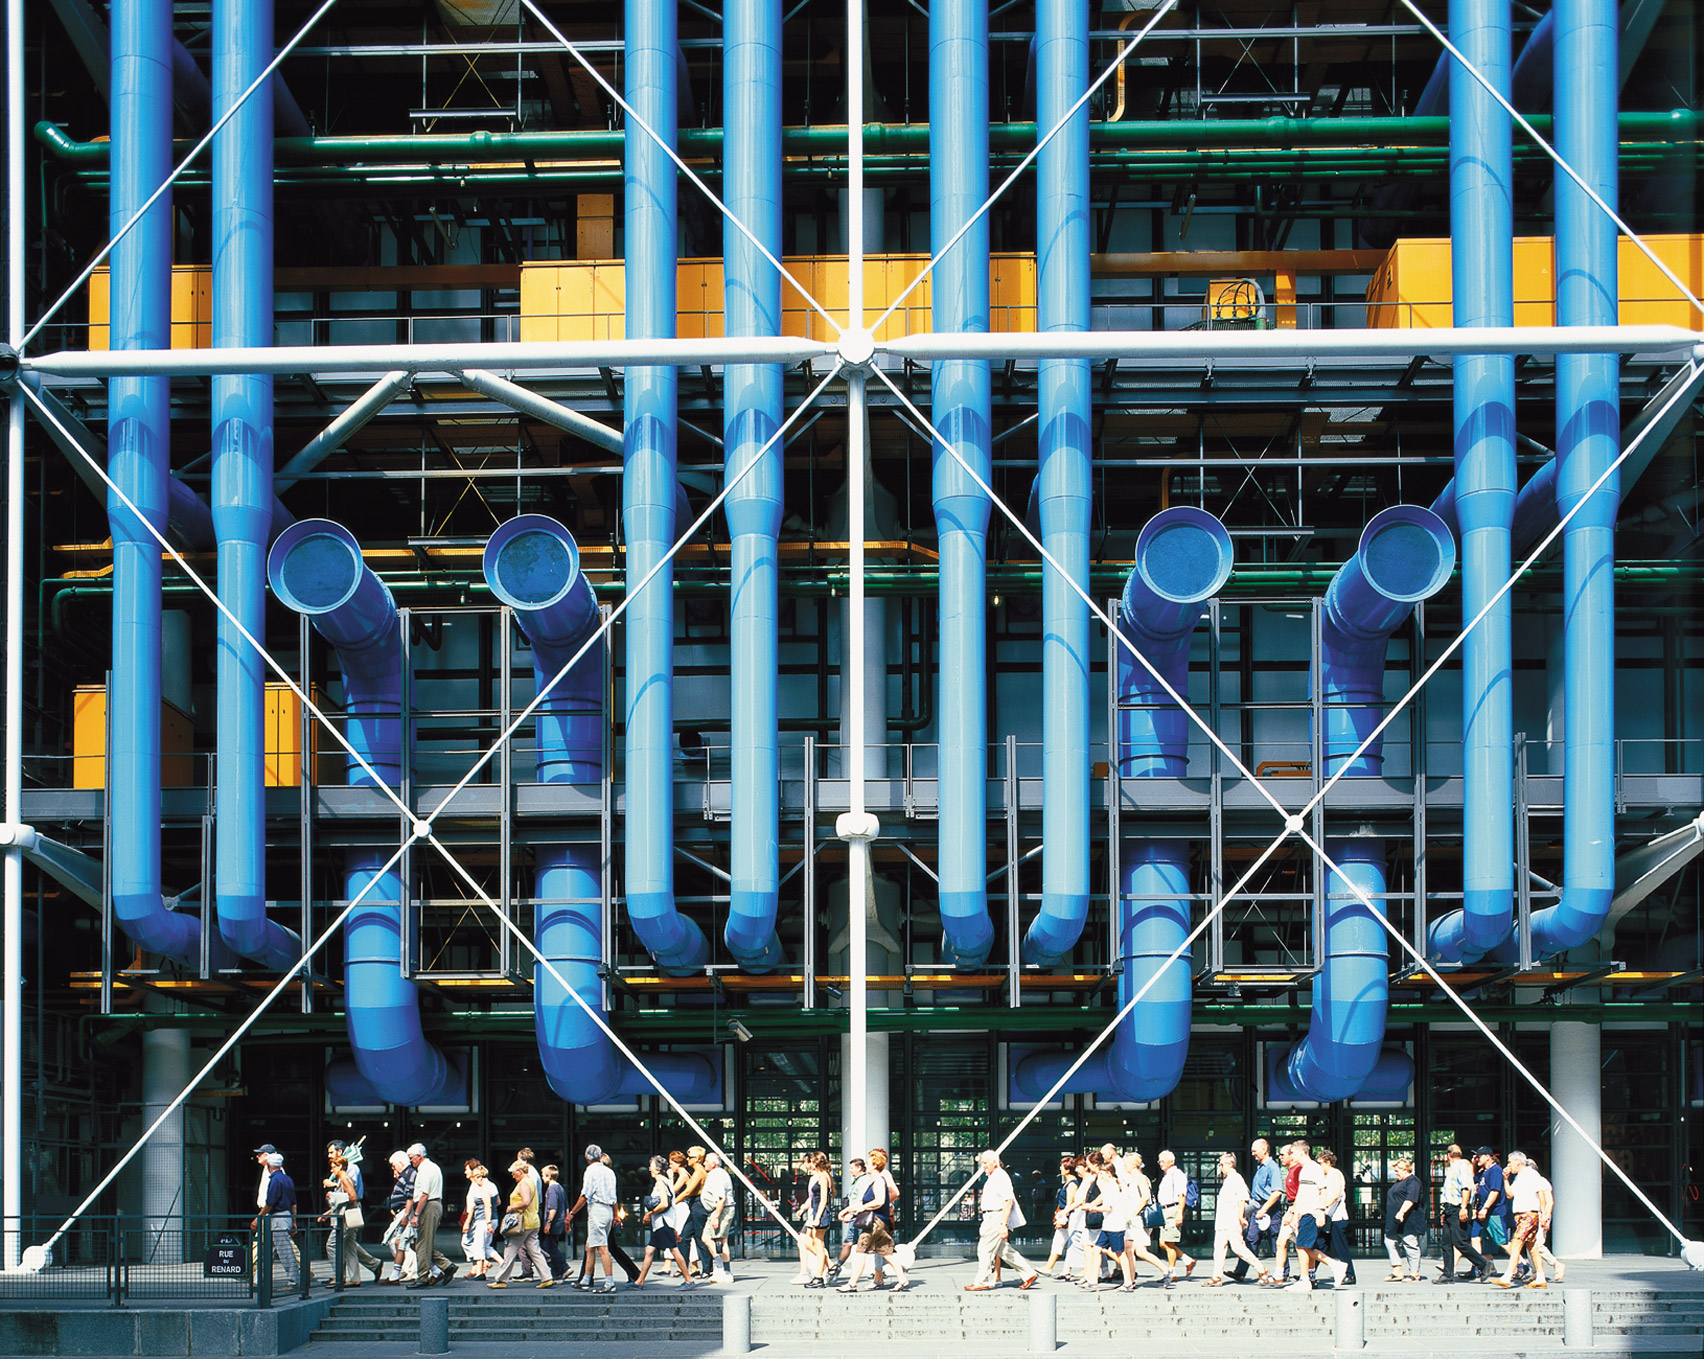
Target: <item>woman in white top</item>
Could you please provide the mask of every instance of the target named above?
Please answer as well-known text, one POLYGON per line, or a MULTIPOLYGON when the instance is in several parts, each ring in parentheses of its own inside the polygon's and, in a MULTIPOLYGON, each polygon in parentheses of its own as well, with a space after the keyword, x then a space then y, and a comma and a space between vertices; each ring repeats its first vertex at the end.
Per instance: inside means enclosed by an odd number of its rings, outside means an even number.
POLYGON ((502 1257, 490 1245, 497 1222, 496 1205, 499 1196, 495 1185, 490 1182, 488 1169, 476 1159, 465 1162, 464 1172, 469 1182, 464 1208, 462 1245, 467 1258, 473 1267, 469 1277, 485 1277, 491 1264, 500 1264, 502 1257))
POLYGON ((1121 1267, 1124 1280, 1119 1291, 1133 1291, 1133 1265, 1126 1251, 1126 1235, 1129 1213, 1127 1192, 1118 1175, 1118 1164, 1116 1156, 1111 1163, 1101 1163, 1096 1174, 1102 1217, 1102 1228, 1094 1244, 1096 1268, 1088 1291, 1097 1291, 1099 1284, 1099 1257, 1104 1256, 1121 1267))
POLYGON ((1212 1276, 1206 1282, 1206 1286, 1222 1286, 1225 1282, 1224 1263, 1227 1248, 1258 1271, 1257 1283, 1264 1284, 1269 1276, 1267 1270, 1248 1248, 1245 1242, 1250 1193, 1247 1183, 1236 1167, 1236 1153, 1227 1152, 1220 1155, 1217 1165, 1221 1178, 1215 1209, 1215 1238, 1212 1276))
POLYGON ((1131 1258, 1133 1272, 1135 1259, 1145 1260, 1163 1275, 1166 1271, 1165 1261, 1151 1251, 1151 1234, 1142 1219, 1143 1212, 1153 1200, 1152 1181, 1143 1173, 1144 1159, 1136 1152, 1132 1151, 1123 1158, 1123 1170, 1129 1186, 1129 1226, 1126 1233, 1127 1252, 1131 1258))
POLYGON ((1319 1153, 1317 1159, 1325 1169, 1324 1207, 1326 1212, 1331 1257, 1343 1262, 1347 1269, 1342 1281, 1345 1286, 1356 1284, 1352 1251, 1348 1231, 1348 1210, 1346 1177, 1338 1166, 1337 1157, 1333 1151, 1326 1149, 1319 1153))

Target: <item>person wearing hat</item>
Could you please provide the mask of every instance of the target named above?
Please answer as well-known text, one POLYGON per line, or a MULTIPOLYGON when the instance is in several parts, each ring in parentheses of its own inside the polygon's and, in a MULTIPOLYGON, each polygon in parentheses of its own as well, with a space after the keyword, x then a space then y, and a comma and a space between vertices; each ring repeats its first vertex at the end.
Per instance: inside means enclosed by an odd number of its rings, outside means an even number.
POLYGON ((262 1211, 268 1217, 273 1250, 285 1273, 287 1288, 294 1290, 300 1283, 298 1256, 292 1238, 293 1222, 296 1206, 296 1192, 292 1179, 283 1169, 284 1157, 275 1151, 263 1153, 267 1170, 265 1200, 262 1211))
POLYGON ((1466 1276, 1468 1281, 1482 1281, 1490 1272, 1490 1265, 1471 1244, 1469 1226, 1472 1215, 1475 1183, 1471 1164, 1464 1159, 1461 1146, 1451 1143, 1446 1154, 1446 1171, 1440 1195, 1440 1227, 1444 1235, 1442 1250, 1442 1274, 1433 1282, 1446 1285, 1457 1283, 1456 1258, 1458 1253, 1473 1266, 1473 1272, 1466 1276))
MULTIPOLYGON (((568 1214, 568 1223, 584 1208, 587 1216, 587 1237, 585 1259, 580 1278, 573 1286, 582 1290, 594 1287, 597 1265, 601 1260, 606 1281, 594 1289, 601 1293, 614 1292, 614 1266, 610 1246, 618 1193, 616 1178, 612 1168, 604 1163, 604 1152, 598 1144, 590 1144, 585 1151, 586 1168, 583 1177, 580 1197, 568 1214)), ((623 1262, 631 1280, 630 1262, 623 1262)))
POLYGON ((1481 1238, 1487 1236, 1496 1247, 1506 1248, 1512 1232, 1513 1221, 1504 1173, 1494 1150, 1488 1146, 1481 1146, 1475 1150, 1474 1165, 1476 1173, 1475 1196, 1475 1213, 1470 1225, 1470 1233, 1476 1250, 1486 1253, 1481 1238))
POLYGON ((428 1157, 426 1147, 417 1141, 407 1149, 408 1160, 415 1169, 414 1197, 410 1207, 409 1225, 418 1232, 417 1259, 423 1263, 429 1259, 432 1264, 428 1273, 418 1275, 406 1286, 413 1290, 437 1284, 447 1284, 456 1276, 456 1267, 436 1246, 436 1232, 442 1213, 444 1182, 442 1170, 428 1157))

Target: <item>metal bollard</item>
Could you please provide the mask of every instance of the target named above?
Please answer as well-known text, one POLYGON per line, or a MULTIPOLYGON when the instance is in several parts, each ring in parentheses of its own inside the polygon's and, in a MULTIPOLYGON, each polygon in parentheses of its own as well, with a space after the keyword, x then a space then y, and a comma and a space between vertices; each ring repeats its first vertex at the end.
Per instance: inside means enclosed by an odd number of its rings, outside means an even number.
POLYGON ((427 1298, 420 1300, 420 1329, 419 1352, 423 1354, 445 1354, 449 1348, 449 1298, 427 1298))
POLYGON ((1057 1347, 1057 1295, 1032 1292, 1029 1301, 1029 1350, 1033 1353, 1053 1354, 1057 1347))
POLYGON ((1336 1323, 1334 1348, 1338 1350, 1359 1350, 1365 1348, 1365 1315, 1362 1304, 1363 1296, 1358 1292, 1338 1292, 1335 1297, 1336 1311, 1336 1323))
POLYGON ((751 1351, 751 1296, 747 1294, 726 1294, 723 1298, 722 1321, 723 1338, 722 1345, 723 1353, 729 1355, 745 1355, 751 1351))
POLYGON ((1590 1290, 1581 1288, 1562 1289, 1564 1330, 1563 1343, 1565 1347, 1591 1347, 1595 1344, 1592 1294, 1590 1290))

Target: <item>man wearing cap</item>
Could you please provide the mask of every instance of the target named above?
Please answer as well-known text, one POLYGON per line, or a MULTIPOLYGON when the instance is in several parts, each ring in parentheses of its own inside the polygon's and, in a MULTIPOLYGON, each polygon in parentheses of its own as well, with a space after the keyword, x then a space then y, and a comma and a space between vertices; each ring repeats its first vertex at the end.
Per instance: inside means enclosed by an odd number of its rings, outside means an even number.
POLYGON ((420 1289, 436 1283, 447 1284, 455 1277, 456 1267, 436 1248, 436 1232, 441 1218, 444 1183, 442 1171, 428 1156, 424 1144, 414 1143, 406 1150, 409 1161, 415 1169, 415 1189, 409 1221, 418 1233, 417 1260, 431 1262, 430 1273, 418 1274, 407 1286, 411 1289, 420 1289))
POLYGON ((1433 1282, 1446 1285, 1457 1283, 1456 1258, 1458 1253, 1474 1267, 1467 1279, 1481 1282, 1490 1272, 1490 1265, 1470 1243, 1469 1222, 1473 1213, 1474 1177, 1471 1165, 1465 1160, 1460 1145, 1450 1144, 1446 1154, 1446 1173, 1441 1191, 1440 1224, 1445 1239, 1442 1248, 1443 1273, 1433 1282))
POLYGON ((1475 1214, 1470 1223, 1470 1233, 1474 1240, 1475 1249, 1489 1256, 1494 1256, 1496 1251, 1487 1251, 1480 1239, 1487 1236, 1496 1247, 1506 1248, 1512 1231, 1513 1221, 1504 1173, 1494 1150, 1486 1145, 1475 1150, 1474 1165, 1476 1173, 1475 1194, 1475 1214))
POLYGON ((288 1289, 296 1289, 300 1283, 296 1250, 292 1240, 293 1220, 296 1207, 296 1195, 294 1183, 283 1168, 284 1157, 275 1151, 263 1153, 267 1171, 265 1182, 265 1199, 262 1209, 269 1221, 273 1250, 284 1270, 288 1289))
POLYGON ((587 1215, 587 1235, 585 1261, 581 1277, 573 1286, 582 1290, 592 1288, 596 1279, 597 1265, 601 1260, 606 1281, 593 1290, 603 1293, 614 1292, 614 1266, 610 1249, 610 1237, 618 1195, 616 1178, 612 1168, 604 1164, 602 1147, 592 1143, 585 1150, 586 1165, 580 1197, 568 1215, 569 1222, 584 1208, 587 1215))

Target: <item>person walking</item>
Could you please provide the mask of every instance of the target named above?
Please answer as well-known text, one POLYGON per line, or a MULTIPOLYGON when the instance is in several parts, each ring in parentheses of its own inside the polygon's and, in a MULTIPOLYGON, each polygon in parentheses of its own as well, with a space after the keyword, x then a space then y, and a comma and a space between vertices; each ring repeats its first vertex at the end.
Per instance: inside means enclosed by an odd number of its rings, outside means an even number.
POLYGON ((685 1258, 680 1248, 679 1235, 670 1218, 677 1202, 667 1159, 654 1155, 649 1162, 653 1181, 651 1193, 644 1198, 642 1222, 649 1227, 649 1237, 634 1286, 643 1287, 659 1250, 672 1259, 678 1268, 681 1288, 691 1288, 692 1282, 685 1258))
POLYGON ((1099 1203, 1102 1214, 1102 1227, 1094 1242, 1097 1264, 1094 1283, 1090 1284, 1088 1292, 1099 1291, 1099 1265, 1103 1259, 1123 1276, 1119 1289, 1128 1293, 1134 1289, 1134 1265, 1127 1252, 1127 1232, 1131 1218, 1130 1198, 1123 1178, 1119 1173, 1119 1158, 1115 1153, 1109 1161, 1103 1154, 1098 1169, 1099 1203))
POLYGON ((722 1164, 719 1154, 711 1152, 704 1159, 706 1174, 700 1197, 704 1210, 704 1226, 700 1238, 711 1264, 711 1281, 719 1283, 733 1282, 729 1240, 735 1221, 735 1191, 731 1174, 722 1164))
POLYGON ((809 1174, 798 1242, 800 1257, 800 1274, 792 1281, 808 1288, 824 1288, 830 1263, 825 1242, 826 1231, 832 1209, 833 1185, 827 1154, 815 1150, 805 1157, 799 1168, 809 1174))
POLYGON ((273 1251, 284 1271, 287 1290, 296 1290, 302 1279, 298 1269, 303 1266, 292 1238, 297 1202, 296 1190, 291 1178, 284 1170, 284 1158, 279 1152, 266 1153, 265 1205, 261 1209, 268 1221, 273 1251))
POLYGON ((464 1173, 469 1182, 464 1205, 462 1246, 471 1266, 470 1277, 483 1278, 488 1275, 490 1264, 501 1262, 501 1257, 492 1247, 492 1239, 498 1219, 495 1210, 498 1194, 495 1186, 490 1182, 488 1169, 475 1158, 464 1163, 464 1173))
POLYGON ((1335 1152, 1324 1148, 1316 1158, 1325 1168, 1325 1205, 1329 1235, 1330 1257, 1343 1262, 1347 1268, 1340 1282, 1342 1286, 1356 1286, 1356 1278, 1348 1228, 1349 1219, 1346 1177, 1339 1166, 1335 1152))
POLYGON ((1207 1286, 1222 1286, 1226 1281, 1224 1262, 1226 1250, 1232 1251, 1243 1263, 1256 1267, 1258 1284, 1269 1276, 1246 1242, 1251 1194, 1248 1184, 1236 1167, 1236 1153, 1227 1151, 1219 1156, 1217 1166, 1221 1179, 1215 1206, 1213 1275, 1206 1281, 1207 1286))
POLYGON ((327 1190, 328 1207, 316 1220, 328 1223, 327 1255, 332 1267, 332 1275, 322 1282, 327 1286, 335 1286, 340 1251, 343 1281, 348 1288, 360 1287, 360 1272, 363 1265, 372 1268, 375 1282, 380 1278, 382 1267, 378 1260, 360 1247, 358 1237, 364 1222, 360 1209, 359 1192, 346 1155, 338 1143, 328 1150, 328 1176, 323 1183, 327 1190))
MULTIPOLYGON (((880 1211, 888 1235, 897 1241, 897 1217, 899 1205, 899 1189, 890 1167, 890 1158, 887 1149, 878 1147, 869 1150, 868 1163, 872 1174, 878 1176, 884 1181, 886 1196, 880 1211)), ((884 1283, 884 1261, 894 1258, 891 1252, 887 1255, 878 1253, 873 1258, 873 1287, 880 1288, 884 1283)))
POLYGON ((637 1278, 638 1270, 612 1240, 618 1197, 618 1187, 614 1172, 600 1145, 590 1144, 584 1154, 586 1164, 579 1198, 568 1214, 569 1222, 584 1209, 587 1216, 587 1235, 584 1260, 580 1277, 572 1286, 583 1291, 593 1288, 600 1293, 614 1292, 614 1268, 611 1255, 618 1256, 630 1282, 637 1278), (603 1265, 605 1283, 596 1285, 598 1263, 603 1265))
POLYGON ((408 1147, 407 1156, 415 1171, 415 1176, 409 1224, 417 1233, 416 1253, 417 1257, 416 1276, 406 1285, 411 1289, 419 1289, 438 1284, 447 1284, 456 1276, 456 1267, 436 1246, 436 1233, 442 1214, 444 1183, 442 1171, 428 1156, 424 1145, 417 1142, 408 1147), (429 1262, 428 1272, 420 1273, 420 1266, 429 1262))
POLYGON ((540 1235, 541 1249, 550 1266, 552 1280, 560 1283, 569 1272, 569 1265, 560 1247, 567 1230, 567 1191, 559 1182, 559 1168, 554 1165, 546 1165, 540 1173, 543 1185, 543 1216, 540 1235))
POLYGON ((1296 1158, 1294 1143, 1282 1144, 1278 1150, 1278 1158, 1283 1180, 1283 1199, 1279 1206, 1280 1212, 1274 1244, 1275 1267, 1271 1272, 1270 1286, 1283 1287, 1289 1282, 1287 1275, 1288 1252, 1296 1233, 1297 1216, 1294 1206, 1299 1189, 1300 1165, 1296 1158))
POLYGON ((1553 1183, 1541 1174, 1535 1162, 1528 1157, 1520 1174, 1532 1179, 1531 1189, 1537 1200, 1539 1217, 1536 1235, 1528 1251, 1535 1276, 1527 1287, 1544 1287, 1541 1263, 1549 1265, 1554 1281, 1559 1284, 1565 1279, 1565 1265, 1548 1249, 1547 1242, 1555 1207, 1553 1183))
POLYGON ((1018 1208, 1014 1187, 996 1152, 990 1148, 981 1153, 980 1164, 984 1182, 980 1196, 981 1224, 978 1246, 978 1272, 972 1283, 965 1286, 965 1291, 987 1291, 993 1286, 990 1280, 996 1263, 1002 1263, 1019 1272, 1021 1290, 1031 1289, 1038 1277, 1037 1271, 1010 1245, 1009 1234, 1014 1226, 1021 1226, 1025 1220, 1018 1208))
POLYGON ((1296 1281, 1287 1287, 1292 1291, 1310 1291, 1314 1286, 1310 1275, 1317 1266, 1324 1265, 1331 1270, 1335 1285, 1342 1285, 1347 1275, 1347 1264, 1330 1253, 1325 1201, 1326 1183, 1325 1167, 1313 1159, 1311 1146, 1303 1140, 1291 1144, 1291 1157, 1298 1171, 1297 1197, 1292 1210, 1295 1215, 1295 1242, 1299 1258, 1296 1281))
POLYGON ((1467 1277, 1468 1281, 1483 1281, 1490 1273, 1489 1263, 1470 1243, 1469 1222, 1473 1214, 1475 1183, 1472 1166, 1464 1159, 1460 1145, 1450 1144, 1446 1154, 1446 1169, 1440 1203, 1440 1224, 1444 1237, 1442 1248, 1442 1273, 1433 1283, 1447 1285, 1457 1283, 1456 1258, 1458 1254, 1474 1268, 1467 1277))
POLYGON ((1056 1276, 1056 1270, 1063 1256, 1067 1274, 1076 1266, 1081 1253, 1080 1246, 1072 1240, 1070 1204, 1077 1184, 1076 1168, 1078 1160, 1072 1153, 1062 1153, 1060 1160, 1060 1184, 1055 1195, 1052 1218, 1054 1230, 1048 1258, 1041 1271, 1051 1278, 1056 1276))
POLYGON ((378 1281, 382 1284, 399 1285, 416 1272, 413 1245, 416 1239, 415 1231, 409 1224, 415 1172, 405 1153, 399 1150, 391 1154, 389 1161, 393 1174, 393 1182, 387 1203, 391 1221, 382 1237, 381 1244, 389 1246, 392 1256, 392 1264, 387 1274, 378 1281))
POLYGON ((1421 1246, 1419 1235, 1424 1218, 1423 1191, 1411 1158, 1404 1156, 1393 1159, 1392 1168, 1397 1177, 1385 1193, 1383 1235, 1390 1261, 1389 1282, 1419 1282, 1421 1277, 1421 1246))
POLYGON ((507 1288, 506 1280, 511 1268, 517 1268, 523 1254, 531 1260, 538 1281, 536 1287, 540 1289, 550 1288, 556 1283, 539 1242, 541 1219, 534 1172, 527 1162, 517 1159, 508 1169, 515 1183, 508 1199, 503 1226, 505 1250, 495 1276, 486 1284, 489 1289, 507 1288))
MULTIPOLYGON (((1257 1264, 1264 1247, 1267 1252, 1273 1252, 1274 1240, 1282 1214, 1283 1182, 1279 1166, 1272 1154, 1267 1139, 1257 1138, 1251 1143, 1250 1152, 1255 1167, 1251 1183, 1245 1240, 1254 1255, 1261 1277, 1271 1279, 1265 1269, 1257 1264)), ((1240 1282, 1245 1277, 1248 1264, 1240 1257, 1229 1272, 1229 1277, 1240 1282)))
MULTIPOLYGON (((1480 1146, 1474 1154, 1475 1184, 1474 1204, 1476 1211, 1469 1225, 1474 1248, 1488 1257, 1495 1253, 1486 1249, 1482 1243, 1486 1237, 1499 1249, 1507 1249, 1514 1224, 1504 1174, 1494 1150, 1487 1146, 1480 1146)), ((1494 1267, 1486 1270, 1485 1279, 1495 1272, 1494 1267)))
POLYGON ((702 1241, 707 1212, 701 1200, 703 1186, 708 1173, 705 1166, 705 1147, 693 1145, 686 1150, 686 1175, 677 1193, 677 1200, 686 1206, 686 1218, 681 1250, 696 1276, 708 1280, 714 1266, 702 1241))
MULTIPOLYGON (((1539 1252, 1540 1223, 1548 1219, 1544 1199, 1551 1186, 1530 1164, 1524 1152, 1510 1151, 1504 1181, 1514 1223, 1509 1242, 1509 1260, 1505 1273, 1492 1281, 1493 1285, 1505 1289, 1518 1286, 1516 1276, 1524 1253, 1531 1259, 1533 1277, 1527 1288, 1544 1289, 1548 1287, 1543 1270, 1543 1260, 1546 1256, 1559 1271, 1560 1265, 1548 1251, 1539 1252)), ((1553 1205, 1553 1191, 1549 1198, 1553 1205)))
POLYGON ((1126 1232, 1126 1253, 1130 1258, 1132 1274, 1137 1258, 1155 1267, 1162 1282, 1167 1272, 1166 1261, 1152 1251, 1152 1237, 1143 1217, 1155 1202, 1152 1183, 1145 1173, 1145 1160, 1134 1149, 1119 1161, 1128 1201, 1128 1216, 1126 1232))
MULTIPOLYGON (((889 1181, 883 1172, 875 1171, 861 1175, 850 1197, 852 1202, 840 1213, 842 1219, 851 1223, 859 1232, 851 1262, 850 1276, 836 1291, 848 1294, 856 1293, 866 1260, 886 1260, 900 1277, 892 1292, 907 1291, 909 1283, 903 1268, 894 1254, 895 1245, 884 1210, 888 1201, 889 1181)), ((879 1281, 872 1281, 872 1291, 880 1286, 879 1281)), ((864 1165, 862 1161, 854 1161, 854 1166, 864 1165)))
POLYGON ((1189 1184, 1188 1177, 1177 1164, 1172 1151, 1163 1150, 1159 1153, 1158 1162, 1162 1175, 1156 1198, 1164 1216, 1164 1225, 1161 1230, 1161 1245, 1166 1254, 1167 1268, 1163 1286, 1169 1288, 1173 1286, 1176 1266, 1180 1258, 1184 1263, 1184 1277, 1189 1277, 1198 1262, 1183 1250, 1181 1231, 1189 1184))

